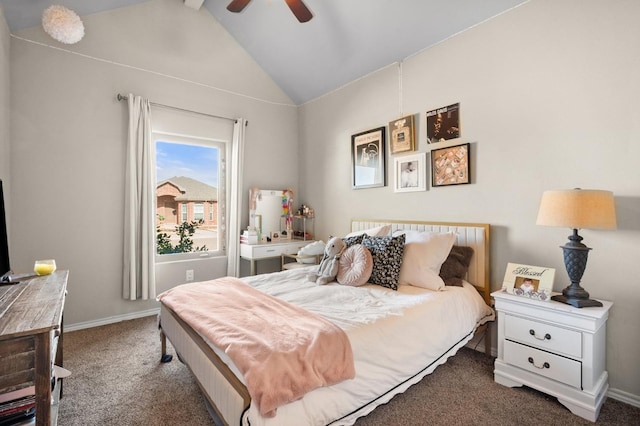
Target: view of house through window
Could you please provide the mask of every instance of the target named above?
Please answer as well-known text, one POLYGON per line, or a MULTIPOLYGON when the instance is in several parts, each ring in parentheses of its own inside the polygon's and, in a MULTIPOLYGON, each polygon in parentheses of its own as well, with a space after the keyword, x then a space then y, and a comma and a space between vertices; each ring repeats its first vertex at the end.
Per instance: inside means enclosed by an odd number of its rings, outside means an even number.
POLYGON ((222 207, 225 197, 219 188, 225 188, 220 183, 222 179, 221 173, 225 150, 225 144, 213 141, 193 140, 189 138, 172 137, 160 139, 156 138, 155 146, 156 154, 156 231, 157 237, 156 252, 163 257, 184 259, 209 254, 220 254, 224 247, 223 238, 219 233, 222 207))

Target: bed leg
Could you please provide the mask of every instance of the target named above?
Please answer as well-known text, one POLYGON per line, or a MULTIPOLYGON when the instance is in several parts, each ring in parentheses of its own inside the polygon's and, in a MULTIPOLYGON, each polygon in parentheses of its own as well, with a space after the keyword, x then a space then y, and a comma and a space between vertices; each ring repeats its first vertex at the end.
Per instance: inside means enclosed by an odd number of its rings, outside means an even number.
POLYGON ((160 331, 161 349, 161 358, 160 362, 163 363, 167 363, 171 361, 172 361, 172 355, 168 354, 167 355, 166 346, 166 336, 162 330, 160 331))

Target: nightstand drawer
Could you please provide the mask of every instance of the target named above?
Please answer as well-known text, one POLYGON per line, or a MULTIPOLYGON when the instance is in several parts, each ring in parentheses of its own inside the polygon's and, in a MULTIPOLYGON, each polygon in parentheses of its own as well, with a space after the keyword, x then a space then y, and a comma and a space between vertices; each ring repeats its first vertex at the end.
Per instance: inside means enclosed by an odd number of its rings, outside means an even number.
POLYGON ((519 342, 548 351, 577 358, 582 358, 582 334, 577 331, 542 323, 527 319, 511 315, 505 315, 505 338, 511 340, 519 342))
POLYGON ((539 375, 561 382, 579 389, 581 389, 582 384, 581 375, 581 362, 569 359, 507 340, 504 343, 504 361, 510 364, 539 375))

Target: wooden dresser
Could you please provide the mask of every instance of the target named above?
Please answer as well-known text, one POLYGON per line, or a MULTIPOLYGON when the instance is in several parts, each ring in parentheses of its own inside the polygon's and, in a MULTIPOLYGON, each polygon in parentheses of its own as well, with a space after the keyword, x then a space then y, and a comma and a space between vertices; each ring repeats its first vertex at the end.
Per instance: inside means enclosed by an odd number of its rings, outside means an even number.
POLYGON ((35 385, 36 403, 36 425, 56 425, 57 410, 52 415, 52 368, 54 361, 56 365, 62 366, 63 358, 63 334, 62 319, 68 275, 68 271, 57 271, 50 275, 39 277, 16 284, 0 286, 0 394, 35 385))

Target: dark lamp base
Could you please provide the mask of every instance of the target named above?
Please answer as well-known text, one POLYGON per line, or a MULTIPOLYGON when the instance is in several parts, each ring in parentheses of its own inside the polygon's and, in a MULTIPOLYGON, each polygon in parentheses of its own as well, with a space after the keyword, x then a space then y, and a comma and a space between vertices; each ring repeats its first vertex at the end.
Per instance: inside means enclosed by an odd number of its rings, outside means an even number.
POLYGON ((585 289, 580 286, 580 281, 586 268, 588 253, 591 249, 581 242, 583 238, 578 235, 578 230, 573 228, 573 234, 569 237, 569 241, 562 247, 565 266, 570 279, 571 284, 562 291, 562 295, 556 295, 551 297, 552 300, 571 305, 577 308, 590 307, 603 307, 602 303, 595 300, 589 299, 589 294, 585 289))
POLYGON ((586 298, 567 297, 563 295, 555 295, 551 297, 551 300, 571 305, 577 308, 590 307, 602 307, 603 305, 602 303, 596 300, 586 298))

